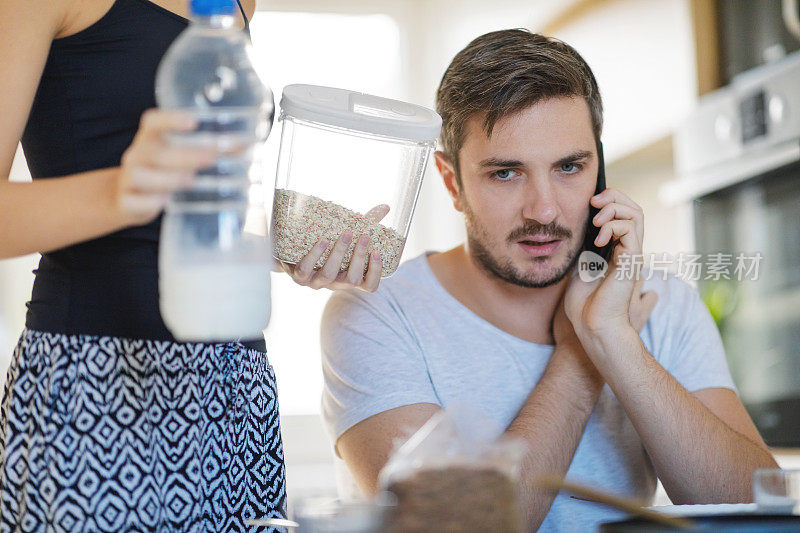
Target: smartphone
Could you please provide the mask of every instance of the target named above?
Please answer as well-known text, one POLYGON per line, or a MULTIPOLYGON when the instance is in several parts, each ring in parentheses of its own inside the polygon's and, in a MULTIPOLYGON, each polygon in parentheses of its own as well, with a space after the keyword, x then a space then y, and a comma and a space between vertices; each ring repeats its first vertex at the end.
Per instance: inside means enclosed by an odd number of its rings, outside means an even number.
MULTIPOLYGON (((594 225, 592 220, 600 210, 590 205, 589 215, 587 223, 587 228, 585 237, 583 250, 588 250, 598 254, 608 262, 610 261, 613 250, 613 241, 602 247, 595 246, 594 241, 599 233, 600 228, 594 225)), ((607 188, 604 164, 604 157, 602 144, 598 139, 597 143, 598 165, 598 173, 596 187, 594 194, 598 194, 607 188)))

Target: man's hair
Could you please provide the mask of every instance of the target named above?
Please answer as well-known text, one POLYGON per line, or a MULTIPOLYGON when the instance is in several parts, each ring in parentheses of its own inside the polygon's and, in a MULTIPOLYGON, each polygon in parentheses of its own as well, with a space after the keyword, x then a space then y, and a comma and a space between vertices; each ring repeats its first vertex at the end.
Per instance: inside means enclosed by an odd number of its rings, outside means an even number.
POLYGON ((554 97, 581 97, 588 103, 595 139, 599 141, 602 128, 602 103, 596 80, 589 66, 574 48, 556 39, 533 33, 524 29, 511 29, 487 33, 475 39, 455 56, 443 76, 436 94, 436 108, 443 120, 440 141, 442 150, 454 166, 460 184, 458 155, 465 139, 465 123, 478 112, 485 115, 483 126, 488 137, 497 122, 506 116, 520 111, 542 100, 554 97))

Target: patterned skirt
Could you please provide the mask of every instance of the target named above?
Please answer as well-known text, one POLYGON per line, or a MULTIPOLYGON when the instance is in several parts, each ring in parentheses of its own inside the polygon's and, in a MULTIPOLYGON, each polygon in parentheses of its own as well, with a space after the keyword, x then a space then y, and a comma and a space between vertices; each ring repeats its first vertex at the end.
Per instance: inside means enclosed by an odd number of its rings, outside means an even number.
POLYGON ((13 355, 0 412, 0 531, 220 531, 246 531, 248 519, 285 516, 285 473, 279 423, 275 376, 265 354, 238 344, 185 344, 104 337, 54 334, 25 330, 13 355))

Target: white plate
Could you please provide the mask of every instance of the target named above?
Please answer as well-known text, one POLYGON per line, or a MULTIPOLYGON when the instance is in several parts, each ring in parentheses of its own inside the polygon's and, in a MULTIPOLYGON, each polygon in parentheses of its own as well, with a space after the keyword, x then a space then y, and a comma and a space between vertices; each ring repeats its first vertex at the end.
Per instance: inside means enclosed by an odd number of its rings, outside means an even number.
POLYGON ((648 509, 673 515, 688 516, 713 515, 730 514, 745 514, 758 512, 757 504, 753 503, 741 503, 737 504, 706 504, 654 506, 648 507, 648 509))

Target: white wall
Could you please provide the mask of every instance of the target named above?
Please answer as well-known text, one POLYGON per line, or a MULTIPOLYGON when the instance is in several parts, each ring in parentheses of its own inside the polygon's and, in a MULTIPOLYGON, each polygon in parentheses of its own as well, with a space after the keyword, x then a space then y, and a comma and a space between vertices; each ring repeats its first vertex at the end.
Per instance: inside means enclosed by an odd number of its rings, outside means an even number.
POLYGON ((603 2, 603 9, 597 9, 583 18, 563 27, 556 35, 576 48, 590 65, 598 81, 605 108, 605 119, 603 139, 607 160, 611 161, 670 134, 694 105, 697 91, 696 70, 689 0, 617 0, 612 2, 603 2))
MULTIPOLYGON (((603 141, 607 163, 612 162, 668 136, 695 103, 696 85, 693 38, 688 0, 617 0, 597 3, 597 8, 557 30, 555 36, 574 46, 590 64, 598 80, 605 108, 603 141)), ((409 99, 422 105, 433 106, 436 87, 453 56, 477 35, 498 29, 525 27, 535 31, 547 25, 551 19, 569 8, 576 1, 464 0, 433 0, 414 2, 391 2, 405 7, 398 19, 402 25, 411 12, 413 22, 404 29, 408 32, 408 49, 413 65, 410 73, 409 99)), ((618 187, 628 187, 633 195, 653 214, 648 248, 652 252, 687 251, 681 242, 686 236, 690 221, 685 210, 665 207, 656 200, 654 186, 672 178, 671 161, 660 161, 652 168, 639 158, 639 164, 646 175, 609 177, 618 187), (678 230, 666 235, 665 226, 654 222, 671 218, 678 230)), ((444 250, 464 240, 463 218, 453 210, 437 172, 431 168, 424 182, 405 257, 412 257, 427 249, 444 250)))

